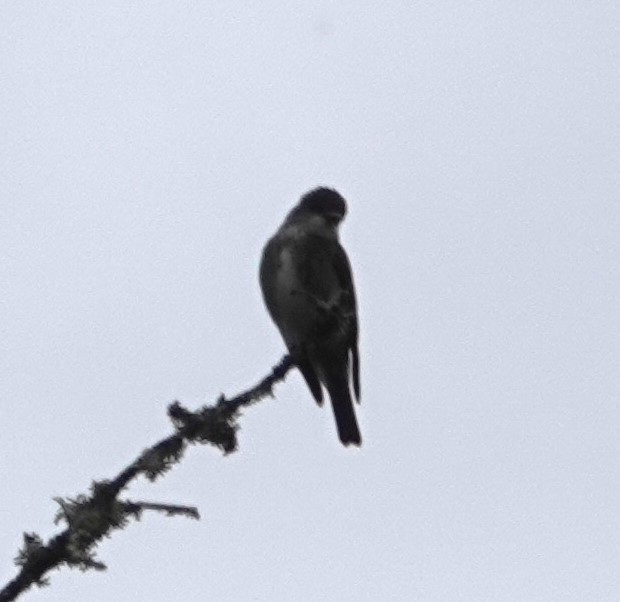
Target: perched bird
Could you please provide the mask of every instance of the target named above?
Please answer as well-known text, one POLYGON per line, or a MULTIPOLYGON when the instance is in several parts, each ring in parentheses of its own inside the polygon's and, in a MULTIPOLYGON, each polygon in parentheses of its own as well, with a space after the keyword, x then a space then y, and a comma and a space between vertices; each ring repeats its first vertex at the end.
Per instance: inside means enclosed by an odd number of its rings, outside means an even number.
POLYGON ((301 372, 316 402, 322 406, 324 385, 331 401, 339 437, 344 445, 362 445, 350 390, 351 380, 356 400, 360 400, 358 325, 355 293, 349 260, 338 238, 338 227, 346 214, 346 202, 338 192, 330 188, 320 187, 307 192, 289 213, 281 226, 265 246, 260 267, 260 284, 267 309, 280 332, 293 360, 301 372))

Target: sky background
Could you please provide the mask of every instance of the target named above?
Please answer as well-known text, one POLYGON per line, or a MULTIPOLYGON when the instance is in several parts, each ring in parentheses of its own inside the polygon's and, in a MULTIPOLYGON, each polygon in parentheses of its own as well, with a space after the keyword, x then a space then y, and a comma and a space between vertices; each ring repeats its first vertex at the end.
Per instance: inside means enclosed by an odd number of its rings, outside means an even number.
POLYGON ((0 475, 0 584, 12 579, 23 530, 55 535, 53 496, 85 493, 92 480, 112 477, 145 448, 170 432, 165 406, 176 398, 191 408, 251 387, 282 357, 285 348, 262 303, 256 275, 262 246, 301 194, 320 183, 338 188, 350 205, 341 233, 353 265, 360 305, 362 401, 358 414, 365 442, 361 450, 340 447, 329 408, 318 409, 297 373, 278 386, 274 397, 248 410, 240 421, 239 452, 224 458, 211 447, 191 447, 182 464, 154 485, 141 480, 127 492, 130 499, 199 506, 201 522, 149 514, 99 547, 107 573, 53 572, 50 587, 23 595, 31 601, 237 600, 614 601, 620 600, 620 204, 620 9, 617 2, 520 1, 438 2, 218 1, 207 2, 19 0, 0 4, 0 475))

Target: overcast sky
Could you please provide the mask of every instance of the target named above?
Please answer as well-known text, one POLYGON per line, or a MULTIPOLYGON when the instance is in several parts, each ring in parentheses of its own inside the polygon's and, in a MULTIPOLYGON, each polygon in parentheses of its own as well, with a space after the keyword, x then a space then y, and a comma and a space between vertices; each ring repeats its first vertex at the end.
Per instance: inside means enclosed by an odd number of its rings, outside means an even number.
POLYGON ((207 2, 18 0, 0 4, 0 399, 1 403, 0 584, 12 577, 23 530, 54 535, 54 496, 84 493, 93 479, 112 477, 146 447, 170 432, 165 406, 175 398, 192 408, 256 384, 283 355, 284 345, 263 306, 256 275, 262 246, 301 194, 320 183, 336 187, 350 203, 341 237, 351 256, 360 304, 362 403, 357 410, 365 443, 360 451, 340 446, 329 408, 318 409, 298 374, 291 374, 270 399, 244 412, 237 453, 224 458, 211 448, 192 447, 181 465, 154 485, 139 481, 127 494, 132 499, 199 506, 201 522, 150 515, 101 544, 99 555, 110 567, 106 573, 53 572, 50 587, 25 594, 30 601, 320 601, 616 601, 620 599, 620 204, 620 11, 617 2, 518 1, 441 2, 215 1, 207 2))

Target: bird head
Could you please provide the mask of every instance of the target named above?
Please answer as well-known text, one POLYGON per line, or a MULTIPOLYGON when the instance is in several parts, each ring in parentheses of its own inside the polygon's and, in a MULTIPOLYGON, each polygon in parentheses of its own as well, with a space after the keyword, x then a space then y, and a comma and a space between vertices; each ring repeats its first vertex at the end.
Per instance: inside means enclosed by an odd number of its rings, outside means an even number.
POLYGON ((298 204, 291 212, 290 217, 316 220, 320 220, 327 226, 335 230, 344 218, 346 213, 346 204, 345 200, 336 190, 325 187, 318 187, 308 192, 302 196, 298 204))

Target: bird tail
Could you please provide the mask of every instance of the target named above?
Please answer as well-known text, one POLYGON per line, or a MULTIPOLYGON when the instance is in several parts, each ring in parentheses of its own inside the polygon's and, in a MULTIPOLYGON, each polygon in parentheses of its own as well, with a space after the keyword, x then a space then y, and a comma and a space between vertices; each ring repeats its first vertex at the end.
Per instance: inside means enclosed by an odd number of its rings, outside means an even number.
POLYGON ((343 374, 328 379, 326 385, 330 397, 340 441, 346 446, 352 444, 357 446, 361 446, 361 437, 355 413, 353 402, 350 394, 347 371, 343 374))

